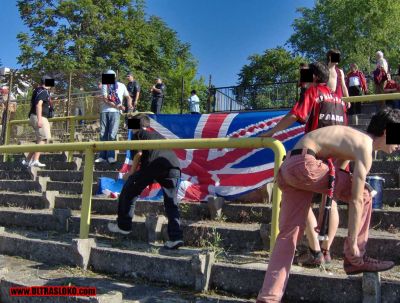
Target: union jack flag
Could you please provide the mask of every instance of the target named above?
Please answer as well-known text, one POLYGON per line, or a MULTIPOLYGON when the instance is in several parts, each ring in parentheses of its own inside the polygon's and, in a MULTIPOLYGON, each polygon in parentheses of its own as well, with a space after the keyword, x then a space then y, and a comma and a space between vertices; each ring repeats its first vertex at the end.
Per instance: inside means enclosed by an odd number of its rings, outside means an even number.
MULTIPOLYGON (((191 201, 204 201, 213 196, 223 197, 227 200, 231 200, 256 189, 273 180, 274 156, 271 149, 237 149, 196 149, 174 150, 180 161, 182 172, 182 180, 179 192, 180 199, 191 201)), ((151 116, 151 127, 167 139, 212 138, 230 137, 235 138, 242 138, 255 137, 275 126, 278 122, 288 111, 271 111, 265 112, 223 113, 196 115, 163 115, 151 116)), ((283 142, 286 150, 290 150, 304 133, 304 126, 296 123, 290 128, 273 136, 283 142)), ((154 199, 162 198, 159 185, 155 184, 143 191, 141 198, 154 199)), ((127 158, 120 172, 121 176, 129 170, 132 162, 130 152, 127 150, 127 158)))

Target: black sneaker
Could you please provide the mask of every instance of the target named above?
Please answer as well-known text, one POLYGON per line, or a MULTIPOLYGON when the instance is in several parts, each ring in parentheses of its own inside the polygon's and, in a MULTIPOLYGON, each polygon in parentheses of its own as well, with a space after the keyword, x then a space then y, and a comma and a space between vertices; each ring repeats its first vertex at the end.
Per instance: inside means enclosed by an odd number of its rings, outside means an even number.
POLYGON ((322 252, 317 252, 314 254, 311 252, 309 251, 298 257, 297 262, 300 265, 306 267, 318 267, 325 264, 324 256, 322 252))
POLYGON ((176 249, 177 249, 185 244, 183 242, 182 240, 177 240, 175 241, 166 241, 164 244, 164 248, 173 250, 176 249))

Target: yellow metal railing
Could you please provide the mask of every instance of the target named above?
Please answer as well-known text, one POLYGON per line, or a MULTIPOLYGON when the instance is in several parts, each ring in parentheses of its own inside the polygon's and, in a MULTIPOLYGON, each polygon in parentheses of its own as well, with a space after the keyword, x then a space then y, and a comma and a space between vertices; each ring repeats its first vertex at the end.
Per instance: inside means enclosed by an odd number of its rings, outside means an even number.
POLYGON ((343 97, 343 101, 350 102, 373 102, 377 101, 394 100, 400 100, 400 93, 388 93, 388 94, 368 95, 359 96, 343 97))
MULTIPOLYGON (((71 143, 75 142, 76 122, 82 120, 89 121, 98 120, 100 115, 88 115, 84 116, 75 116, 57 117, 48 119, 49 122, 69 122, 69 142, 71 143)), ((27 120, 13 120, 8 122, 6 130, 4 145, 8 145, 10 139, 12 126, 16 125, 20 125, 29 124, 30 120, 26 119, 27 120)), ((73 155, 73 151, 69 151, 67 159, 68 162, 72 161, 73 155)), ((3 156, 3 161, 5 162, 9 159, 6 152, 3 156)), ((146 114, 154 114, 151 112, 140 112, 146 114)), ((130 113, 127 114, 123 113, 122 116, 130 115, 130 113)), ((134 113, 139 115, 139 112, 134 113)))
MULTIPOLYGON (((221 148, 271 148, 274 153, 274 176, 276 177, 279 168, 286 153, 284 146, 280 141, 272 138, 217 138, 215 139, 175 139, 161 140, 139 141, 118 141, 96 142, 59 143, 44 145, 38 145, 34 144, 24 145, 9 145, 0 147, 0 154, 11 153, 38 152, 60 152, 65 151, 69 152, 78 151, 83 151, 85 155, 85 160, 83 182, 83 187, 80 228, 80 238, 88 238, 90 223, 93 175, 94 152, 105 150, 130 150, 169 149, 198 149, 221 148)), ((271 226, 270 249, 274 248, 275 240, 278 234, 278 221, 281 197, 281 193, 275 182, 273 190, 273 209, 271 226)))

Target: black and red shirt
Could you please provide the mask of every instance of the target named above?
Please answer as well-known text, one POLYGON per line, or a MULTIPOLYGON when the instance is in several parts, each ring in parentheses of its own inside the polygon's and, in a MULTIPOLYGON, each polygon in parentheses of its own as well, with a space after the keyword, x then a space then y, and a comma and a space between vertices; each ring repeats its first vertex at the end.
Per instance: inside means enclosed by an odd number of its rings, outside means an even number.
POLYGON ((324 84, 317 84, 319 85, 314 85, 308 88, 304 94, 303 102, 297 102, 292 109, 290 113, 295 115, 300 122, 306 123, 305 130, 306 133, 319 128, 331 125, 347 125, 347 116, 346 112, 347 110, 345 102, 334 93, 324 84))

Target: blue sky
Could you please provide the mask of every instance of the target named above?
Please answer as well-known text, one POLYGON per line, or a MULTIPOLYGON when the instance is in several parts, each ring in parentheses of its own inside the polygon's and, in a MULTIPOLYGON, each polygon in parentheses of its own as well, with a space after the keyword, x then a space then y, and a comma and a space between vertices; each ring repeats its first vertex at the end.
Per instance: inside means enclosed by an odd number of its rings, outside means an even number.
MULTIPOLYGON (((191 51, 199 63, 198 75, 207 78, 211 73, 213 84, 217 86, 229 86, 237 83, 237 75, 244 64, 248 63, 247 59, 249 55, 256 53, 262 53, 265 49, 283 45, 293 32, 291 24, 297 16, 296 7, 310 7, 314 5, 314 0, 223 0, 147 0, 147 14, 160 16, 169 26, 177 32, 180 39, 191 44, 191 51)), ((14 68, 18 67, 16 58, 19 53, 18 43, 16 37, 17 33, 26 30, 20 19, 15 0, 1 0, 0 25, 2 29, 2 45, 0 49, 0 58, 3 65, 14 68)))

